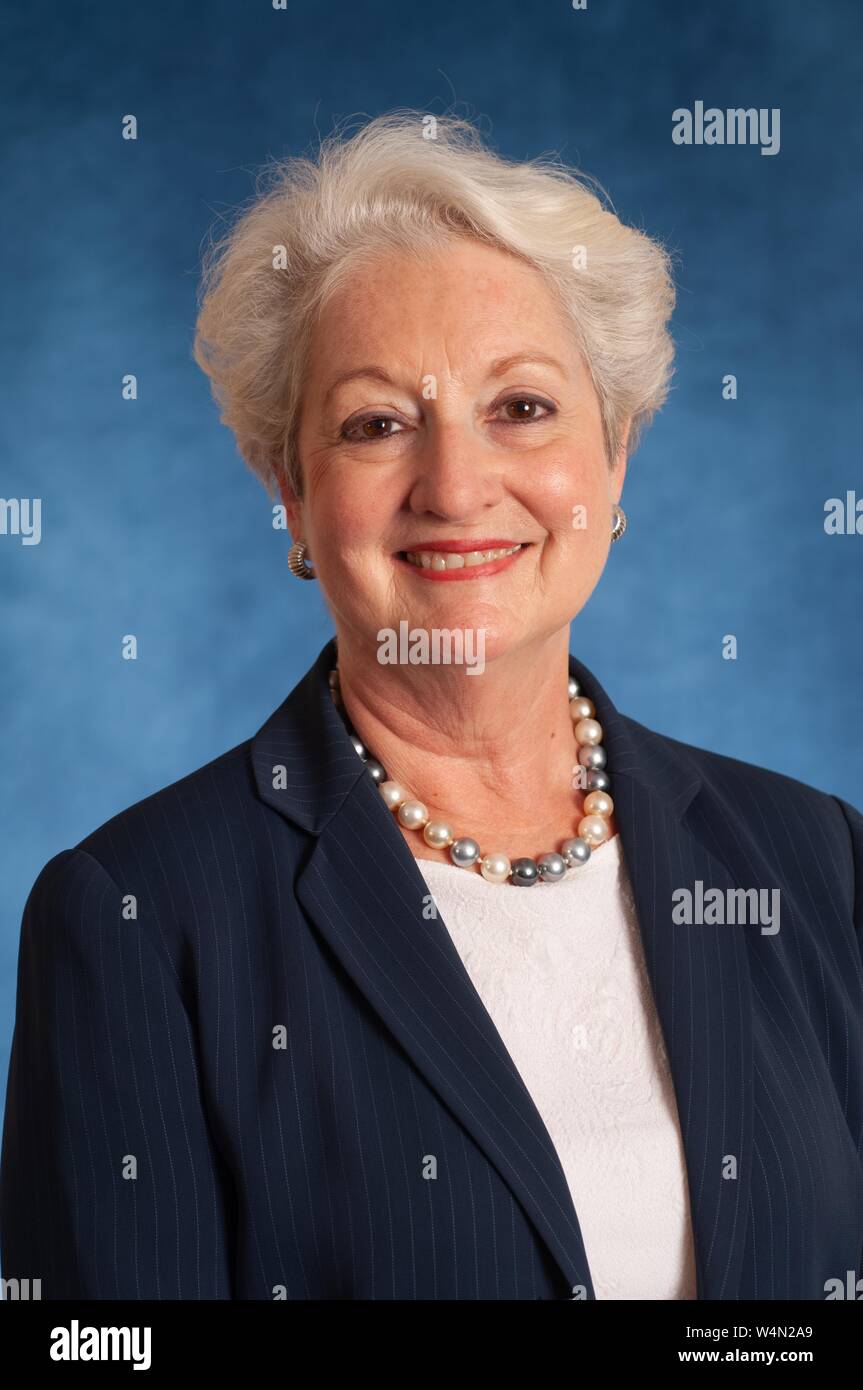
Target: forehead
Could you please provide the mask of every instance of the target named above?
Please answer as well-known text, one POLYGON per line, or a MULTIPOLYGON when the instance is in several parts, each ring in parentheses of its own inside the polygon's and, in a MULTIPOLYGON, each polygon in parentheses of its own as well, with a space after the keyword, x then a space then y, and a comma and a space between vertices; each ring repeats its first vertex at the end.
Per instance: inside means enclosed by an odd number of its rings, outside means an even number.
POLYGON ((430 354, 476 359, 515 353, 525 344, 539 342, 575 357, 575 344, 559 305, 543 276, 534 267, 503 251, 461 238, 446 246, 408 254, 379 254, 353 265, 325 304, 313 335, 310 357, 320 376, 332 375, 368 360, 404 361, 430 354))

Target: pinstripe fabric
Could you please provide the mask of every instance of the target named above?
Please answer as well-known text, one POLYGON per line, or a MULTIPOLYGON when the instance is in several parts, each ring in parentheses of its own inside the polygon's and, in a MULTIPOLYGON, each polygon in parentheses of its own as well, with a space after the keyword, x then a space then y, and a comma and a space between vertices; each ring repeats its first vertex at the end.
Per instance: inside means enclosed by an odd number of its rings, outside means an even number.
MULTIPOLYGON (((356 758, 327 690, 333 642, 253 739, 120 814, 42 869, 25 907, 0 1183, 0 1236, 5 1277, 42 1278, 43 1298, 542 1299, 595 1294, 576 1212, 553 1144, 440 919, 427 916, 428 889, 400 832, 356 758)), ((660 737, 618 713, 591 673, 573 658, 570 669, 598 707, 651 983, 672 1069, 687 1163, 700 1299, 823 1299, 825 1281, 860 1272, 863 1233, 863 820, 852 807, 787 778, 660 737), (673 925, 672 892, 700 881, 707 887, 781 890, 781 930, 770 936, 754 925, 673 925)))

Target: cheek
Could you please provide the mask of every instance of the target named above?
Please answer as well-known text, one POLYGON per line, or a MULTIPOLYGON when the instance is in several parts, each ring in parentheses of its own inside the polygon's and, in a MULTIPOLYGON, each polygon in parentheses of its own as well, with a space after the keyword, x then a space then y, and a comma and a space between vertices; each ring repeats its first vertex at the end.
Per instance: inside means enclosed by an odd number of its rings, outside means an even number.
POLYGON ((541 484, 526 494, 525 503, 550 535, 565 543, 577 540, 582 547, 586 544, 600 548, 605 533, 606 521, 611 526, 610 477, 604 456, 592 454, 551 458, 542 466, 541 484))
POLYGON ((325 544, 337 537, 340 547, 355 545, 370 526, 368 499, 368 489, 364 488, 358 473, 337 465, 333 458, 322 450, 306 458, 306 516, 325 544))
POLYGON ((387 500, 379 486, 372 491, 367 481, 362 481, 359 471, 350 478, 349 471, 341 467, 328 470, 310 496, 307 514, 318 549, 324 553, 321 562, 322 573, 337 587, 356 593, 377 583, 378 566, 385 563, 386 540, 391 521, 387 500))

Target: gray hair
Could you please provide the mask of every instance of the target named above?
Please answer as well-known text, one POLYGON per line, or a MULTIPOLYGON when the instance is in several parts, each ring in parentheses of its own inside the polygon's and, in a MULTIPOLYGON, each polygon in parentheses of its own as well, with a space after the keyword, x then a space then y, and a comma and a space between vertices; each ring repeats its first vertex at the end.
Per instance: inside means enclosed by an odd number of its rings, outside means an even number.
POLYGON ((297 433, 307 353, 317 314, 361 258, 387 252, 412 252, 445 245, 454 236, 469 237, 520 258, 542 274, 569 321, 599 397, 607 457, 612 461, 620 451, 629 421, 628 455, 667 394, 674 351, 667 325, 675 299, 668 252, 643 232, 623 224, 588 184, 592 182, 549 155, 526 162, 509 161, 488 149, 475 125, 452 115, 435 117, 416 110, 399 110, 370 120, 349 137, 337 132, 322 141, 316 157, 274 160, 262 171, 253 200, 221 238, 210 242, 205 254, 193 356, 210 379, 223 422, 233 431, 240 454, 272 495, 281 481, 303 495, 297 433))

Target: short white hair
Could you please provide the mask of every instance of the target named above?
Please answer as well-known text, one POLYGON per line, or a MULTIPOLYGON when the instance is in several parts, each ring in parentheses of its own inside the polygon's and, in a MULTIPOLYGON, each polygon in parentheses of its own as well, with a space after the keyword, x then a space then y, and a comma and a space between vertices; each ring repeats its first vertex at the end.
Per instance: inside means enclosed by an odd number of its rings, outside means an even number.
POLYGON ((514 255, 540 272, 567 315, 598 395, 607 456, 611 462, 623 446, 626 426, 631 423, 625 451, 631 455, 645 426, 665 400, 672 370, 673 346, 667 325, 675 299, 668 254, 658 242, 620 221, 594 189, 593 182, 550 155, 524 162, 509 161, 489 149, 476 127, 462 118, 401 109, 370 120, 351 135, 337 131, 323 140, 314 159, 299 157, 271 161, 259 178, 255 196, 225 233, 206 247, 194 349, 195 359, 210 378, 223 421, 234 432, 239 452, 273 495, 281 481, 303 495, 297 432, 308 349, 317 314, 363 256, 407 252, 445 245, 453 236, 468 237, 514 255))

